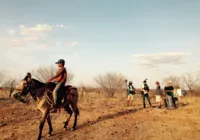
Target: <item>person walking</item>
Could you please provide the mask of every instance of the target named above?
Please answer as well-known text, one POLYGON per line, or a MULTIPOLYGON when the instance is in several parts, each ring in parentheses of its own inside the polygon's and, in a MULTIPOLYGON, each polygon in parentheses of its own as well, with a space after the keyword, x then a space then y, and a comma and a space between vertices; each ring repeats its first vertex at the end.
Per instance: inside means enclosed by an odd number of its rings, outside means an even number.
POLYGON ((129 81, 129 84, 127 88, 128 93, 127 102, 127 106, 132 106, 133 102, 133 100, 135 93, 135 89, 133 85, 132 86, 132 81, 129 81))
POLYGON ((156 93, 155 98, 156 96, 156 101, 159 105, 158 104, 158 108, 161 108, 161 103, 162 99, 161 96, 162 93, 160 83, 157 81, 155 82, 156 86, 156 93))
POLYGON ((152 107, 152 106, 149 95, 149 86, 147 84, 147 80, 146 78, 143 82, 141 90, 143 101, 143 107, 146 108, 145 98, 146 99, 147 99, 149 103, 150 106, 152 107))
POLYGON ((168 85, 164 87, 164 90, 167 96, 167 99, 165 99, 166 107, 169 109, 175 109, 176 105, 175 106, 174 95, 174 88, 171 81, 168 81, 168 85))

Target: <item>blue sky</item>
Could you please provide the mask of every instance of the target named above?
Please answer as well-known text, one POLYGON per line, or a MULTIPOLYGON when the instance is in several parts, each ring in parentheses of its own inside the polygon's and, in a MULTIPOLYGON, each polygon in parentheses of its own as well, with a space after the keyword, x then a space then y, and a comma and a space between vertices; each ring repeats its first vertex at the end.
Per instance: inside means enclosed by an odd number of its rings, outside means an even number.
POLYGON ((65 66, 75 74, 73 84, 78 85, 81 83, 94 85, 93 79, 96 75, 112 71, 122 73, 138 87, 147 76, 149 83, 152 87, 155 80, 161 80, 170 75, 179 75, 186 72, 194 72, 200 70, 200 57, 199 53, 200 49, 200 0, 150 0, 121 0, 117 1, 113 0, 58 0, 54 1, 44 0, 0 0, 0 29, 0 48, 1 68, 8 70, 14 75, 19 75, 23 76, 26 72, 40 65, 53 65, 56 60, 63 57, 67 62, 65 66))

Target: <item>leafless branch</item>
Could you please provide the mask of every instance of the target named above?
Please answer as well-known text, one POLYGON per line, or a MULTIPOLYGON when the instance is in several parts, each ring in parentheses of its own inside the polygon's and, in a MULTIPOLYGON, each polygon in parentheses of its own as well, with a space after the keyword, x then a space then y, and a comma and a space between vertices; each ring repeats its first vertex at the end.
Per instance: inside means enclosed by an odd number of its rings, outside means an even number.
POLYGON ((115 73, 110 72, 108 73, 107 73, 103 75, 98 75, 98 76, 94 78, 95 82, 102 88, 105 90, 108 95, 108 97, 113 97, 115 92, 116 92, 116 90, 124 87, 124 80, 126 79, 123 75, 115 73))
MULTIPOLYGON (((56 75, 57 69, 55 66, 41 66, 37 68, 33 70, 32 70, 31 74, 32 72, 33 77, 35 77, 42 82, 45 82, 50 78, 56 75)), ((71 71, 67 71, 67 83, 70 83, 74 77, 74 76, 71 71)))

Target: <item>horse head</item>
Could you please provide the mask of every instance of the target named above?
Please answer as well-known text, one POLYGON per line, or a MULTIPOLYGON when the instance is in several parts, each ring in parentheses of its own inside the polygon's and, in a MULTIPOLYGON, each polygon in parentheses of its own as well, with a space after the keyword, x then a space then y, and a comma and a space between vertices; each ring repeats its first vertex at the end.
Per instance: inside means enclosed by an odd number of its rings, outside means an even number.
POLYGON ((28 94, 29 92, 34 99, 35 99, 35 98, 37 95, 39 93, 43 91, 44 91, 45 87, 46 84, 39 81, 35 79, 31 79, 31 81, 24 87, 23 94, 28 94))

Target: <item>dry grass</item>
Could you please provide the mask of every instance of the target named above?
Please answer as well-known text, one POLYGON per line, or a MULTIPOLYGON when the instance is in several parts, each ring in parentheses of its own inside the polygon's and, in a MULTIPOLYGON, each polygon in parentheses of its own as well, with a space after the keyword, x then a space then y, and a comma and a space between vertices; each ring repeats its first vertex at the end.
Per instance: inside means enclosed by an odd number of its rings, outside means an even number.
MULTIPOLYGON (((66 118, 66 114, 62 110, 60 114, 52 114, 52 121, 54 129, 54 136, 47 138, 46 135, 48 131, 47 125, 45 125, 43 136, 45 136, 44 139, 50 139, 54 140, 61 139, 68 139, 91 140, 89 139, 101 140, 103 136, 105 140, 121 139, 125 140, 136 139, 141 140, 145 139, 152 140, 161 140, 165 139, 180 140, 199 140, 200 136, 200 103, 200 97, 196 97, 194 96, 179 98, 178 109, 174 110, 168 110, 164 108, 160 109, 153 108, 149 108, 147 103, 147 109, 142 109, 142 101, 140 93, 138 91, 135 97, 133 106, 129 107, 126 106, 126 96, 125 91, 117 93, 113 98, 106 98, 103 93, 94 91, 83 93, 79 90, 79 103, 80 115, 78 121, 78 130, 74 132, 66 131, 62 131, 63 124, 62 123, 66 118)), ((36 139, 41 112, 37 110, 35 105, 32 101, 31 105, 27 106, 12 99, 8 99, 8 92, 0 92, 0 111, 2 114, 0 117, 0 131, 1 139, 5 140, 6 139, 12 140, 29 138, 29 140, 36 139)), ((155 98, 153 94, 151 94, 151 101, 155 106, 155 98)), ((71 127, 73 122, 73 118, 68 126, 71 127)))

